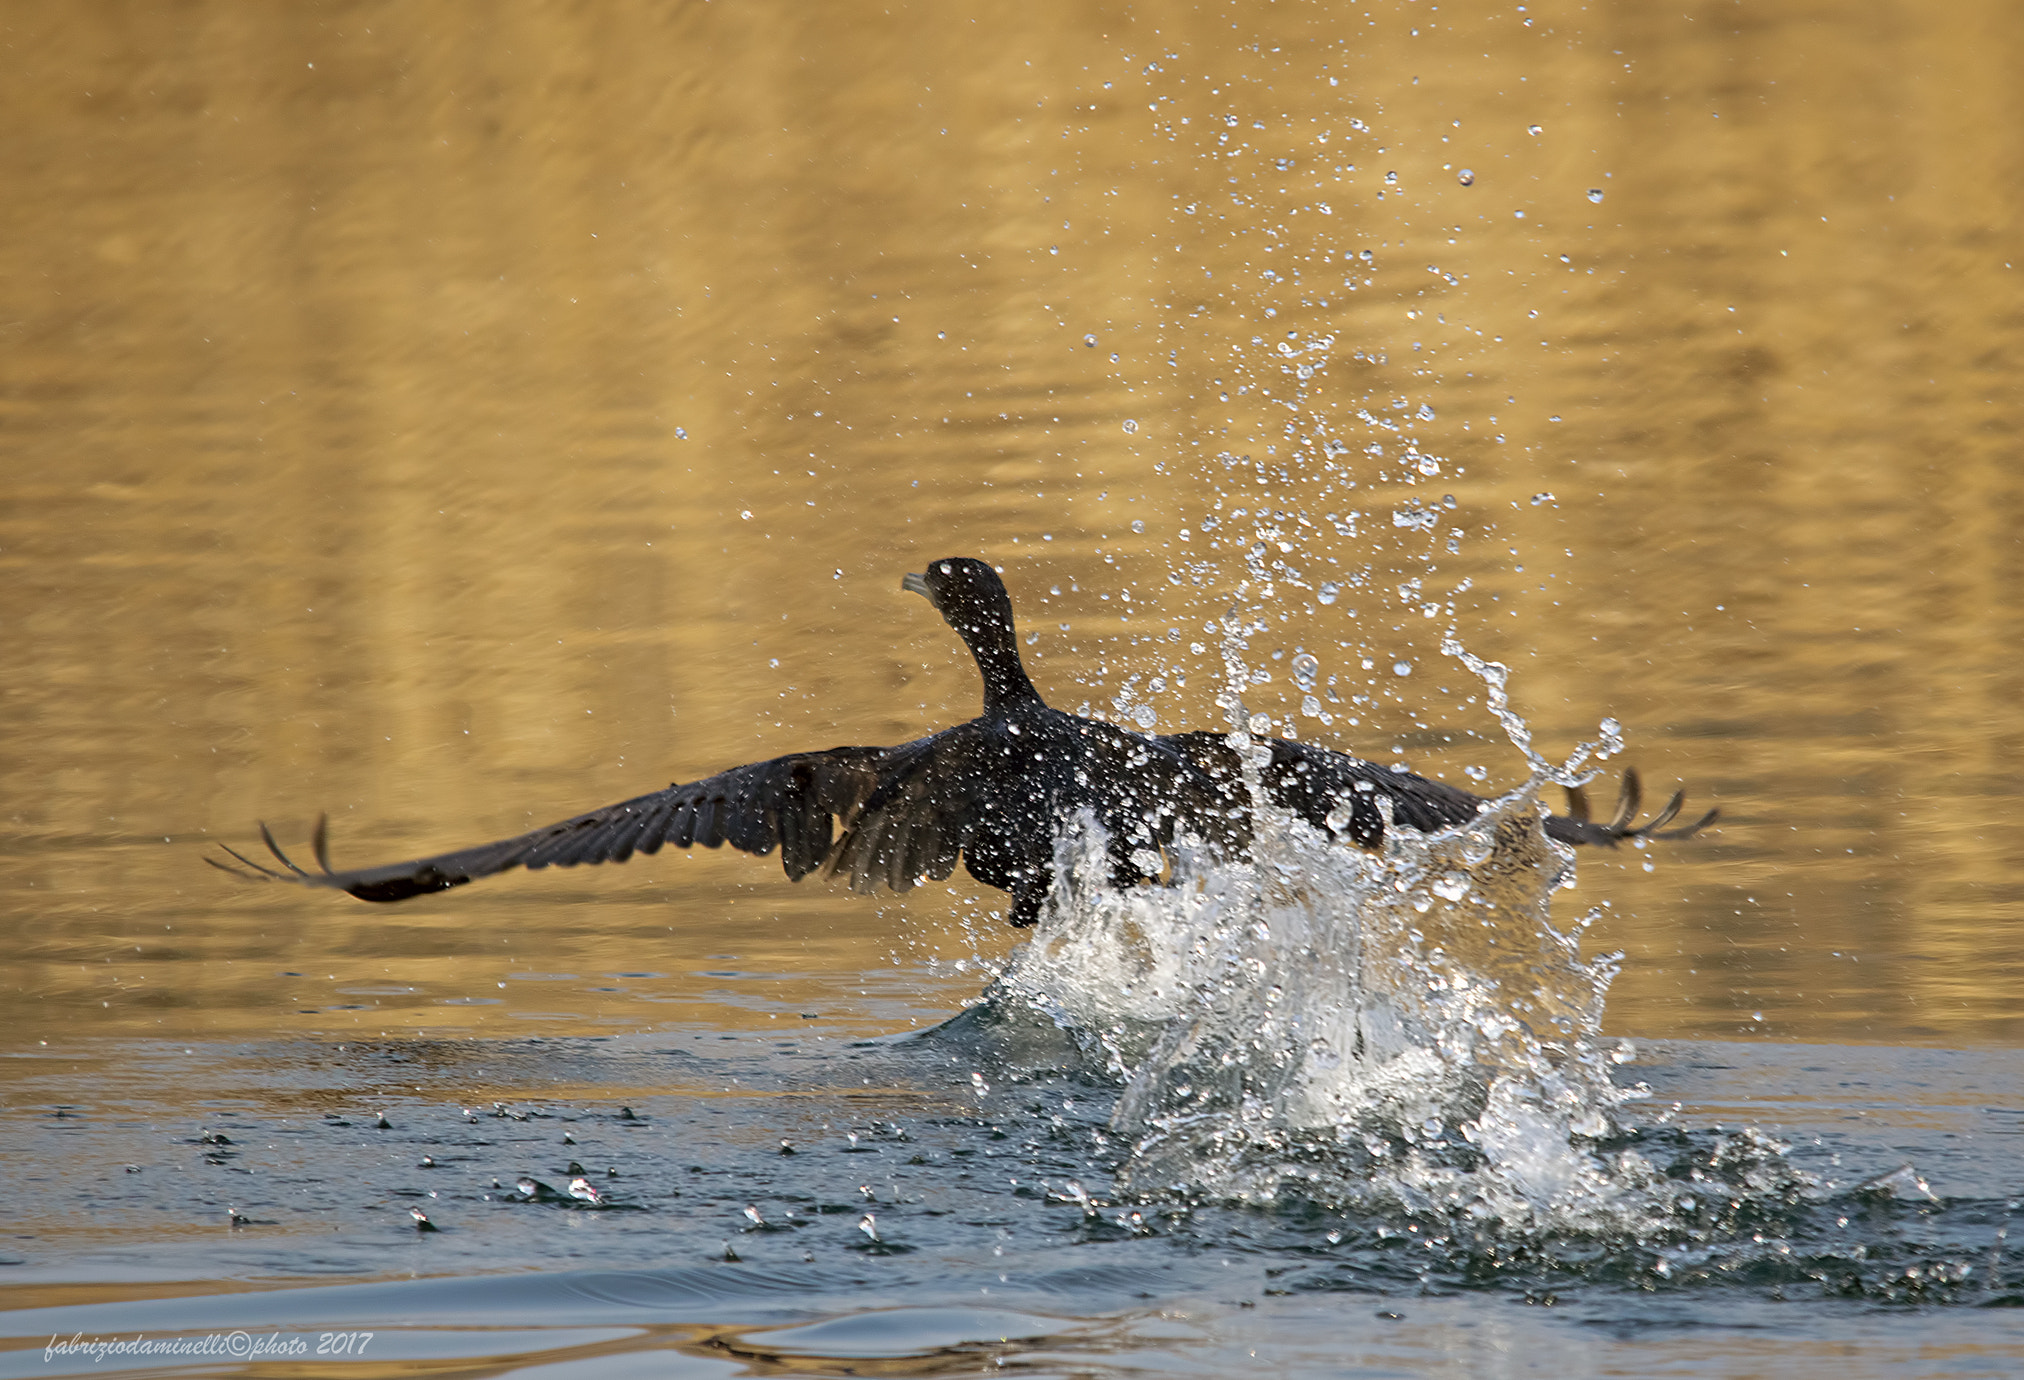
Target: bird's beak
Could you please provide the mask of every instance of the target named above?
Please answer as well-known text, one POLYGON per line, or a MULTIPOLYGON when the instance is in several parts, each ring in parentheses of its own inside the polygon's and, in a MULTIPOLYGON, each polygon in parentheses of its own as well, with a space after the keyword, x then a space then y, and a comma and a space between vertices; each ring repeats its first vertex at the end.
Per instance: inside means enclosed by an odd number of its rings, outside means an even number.
POLYGON ((901 587, 904 591, 912 592, 927 598, 933 603, 933 597, 923 576, 917 573, 909 573, 903 576, 901 587))

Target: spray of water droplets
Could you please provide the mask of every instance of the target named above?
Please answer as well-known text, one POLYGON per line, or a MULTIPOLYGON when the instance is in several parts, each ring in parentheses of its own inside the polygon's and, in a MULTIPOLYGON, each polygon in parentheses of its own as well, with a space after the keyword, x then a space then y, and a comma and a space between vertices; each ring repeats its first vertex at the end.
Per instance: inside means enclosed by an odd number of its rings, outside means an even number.
POLYGON ((1459 1218, 1500 1232, 1655 1232, 1677 1214, 1662 1175, 1634 1151, 1611 1147, 1638 1092, 1615 1084, 1609 1070, 1632 1052, 1599 1034, 1605 996, 1620 956, 1583 957, 1579 940, 1593 914, 1565 928, 1555 924, 1550 901, 1573 881, 1574 854, 1544 835, 1540 789, 1579 782, 1587 754, 1621 747, 1612 725, 1561 765, 1542 760, 1504 696, 1505 668, 1449 646, 1489 686, 1492 708, 1535 769, 1531 778, 1463 826, 1427 835, 1395 824, 1380 855, 1357 850, 1256 797, 1257 838, 1249 858, 1235 862, 1181 849, 1166 887, 1112 888, 1101 835, 1088 819, 1062 839, 1058 886, 1038 936, 1017 954, 991 995, 1000 1006, 1024 1006, 1069 1032, 1124 1085, 1110 1127, 1132 1147, 1117 1171, 1120 1192, 1270 1202, 1286 1198, 1459 1218))

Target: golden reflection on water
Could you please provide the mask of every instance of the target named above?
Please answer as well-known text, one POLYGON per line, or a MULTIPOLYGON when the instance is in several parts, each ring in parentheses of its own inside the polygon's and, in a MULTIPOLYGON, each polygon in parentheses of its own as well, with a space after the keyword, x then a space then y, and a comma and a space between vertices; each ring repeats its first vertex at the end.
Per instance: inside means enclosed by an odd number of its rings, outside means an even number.
POLYGON ((977 552, 1004 564, 1055 704, 1214 725, 1218 619, 1232 606, 1269 609, 1248 702, 1364 755, 1514 781, 1521 767, 1439 636, 1513 663, 1515 701, 1556 756, 1613 713, 1653 787, 1679 779, 1726 816, 1714 839, 1587 861, 1572 910, 1609 901, 1591 942, 1628 951, 1609 1024, 1632 1034, 1955 1042, 2024 1037, 2024 852, 2007 822, 2019 769, 2020 389, 2018 18, 2002 3, 1817 12, 1804 6, 1051 6, 431 8, 365 3, 343 9, 44 7, 12 33, 0 319, 7 782, 8 1036, 590 1031, 825 1018, 851 1034, 926 1021, 978 990, 978 974, 926 963, 1009 946, 973 887, 880 904, 783 882, 772 859, 665 855, 615 871, 519 876, 393 910, 229 884, 198 859, 268 817, 292 840, 330 809, 340 859, 372 860, 481 839, 795 746, 898 741, 972 713, 975 675, 946 628, 896 581, 930 557, 977 552), (1330 723, 1297 715, 1296 651, 1320 657, 1330 723))

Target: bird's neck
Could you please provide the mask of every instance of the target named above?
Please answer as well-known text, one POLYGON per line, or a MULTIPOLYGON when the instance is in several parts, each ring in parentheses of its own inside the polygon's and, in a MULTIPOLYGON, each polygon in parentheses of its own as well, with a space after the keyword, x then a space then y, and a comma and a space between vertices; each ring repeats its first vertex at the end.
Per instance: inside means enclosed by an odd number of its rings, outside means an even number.
POLYGON ((984 708, 986 715, 996 714, 1020 705, 1042 703, 1041 698, 1025 671, 1017 650, 1014 627, 1008 622, 994 620, 961 630, 963 639, 976 660, 984 686, 984 708))

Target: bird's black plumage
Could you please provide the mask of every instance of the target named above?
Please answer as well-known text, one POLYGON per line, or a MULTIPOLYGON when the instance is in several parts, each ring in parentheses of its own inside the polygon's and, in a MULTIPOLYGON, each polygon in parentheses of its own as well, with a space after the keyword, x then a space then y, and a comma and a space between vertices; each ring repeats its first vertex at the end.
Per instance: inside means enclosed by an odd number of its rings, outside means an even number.
MULTIPOLYGON (((390 902, 451 888, 504 870, 622 861, 667 846, 731 846, 760 856, 777 849, 791 881, 817 871, 847 879, 855 890, 905 890, 922 880, 947 878, 960 859, 976 880, 1012 893, 1011 924, 1034 924, 1052 883, 1056 840, 1069 822, 1087 812, 1108 837, 1114 882, 1126 886, 1157 873, 1161 854, 1184 834, 1230 854, 1249 844, 1251 801, 1236 737, 1208 732, 1149 736, 1047 707, 1017 655, 1011 599, 995 570, 980 560, 951 557, 905 578, 903 588, 926 595, 972 651, 983 681, 984 711, 977 719, 896 747, 850 746, 774 758, 628 800, 508 839, 393 865, 338 871, 330 868, 323 820, 313 838, 320 873, 297 867, 262 825, 262 836, 285 872, 226 849, 240 866, 209 860, 237 874, 338 889, 367 901, 390 902)), ((1483 800, 1458 788, 1305 743, 1253 736, 1261 786, 1272 802, 1364 848, 1381 845, 1387 818, 1426 832, 1473 819, 1483 800)), ((1679 794, 1655 819, 1635 829, 1638 777, 1627 771, 1617 816, 1606 825, 1590 822, 1577 792, 1572 815, 1546 817, 1548 835, 1567 843, 1613 844, 1624 837, 1680 837, 1713 822, 1714 810, 1689 827, 1660 834, 1680 808, 1679 794)))

